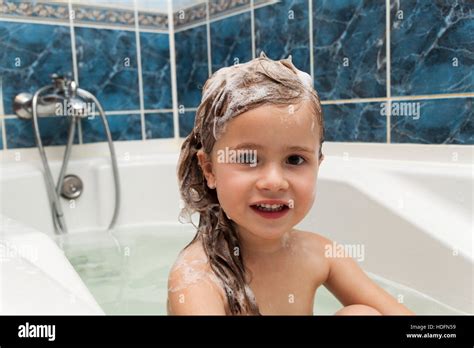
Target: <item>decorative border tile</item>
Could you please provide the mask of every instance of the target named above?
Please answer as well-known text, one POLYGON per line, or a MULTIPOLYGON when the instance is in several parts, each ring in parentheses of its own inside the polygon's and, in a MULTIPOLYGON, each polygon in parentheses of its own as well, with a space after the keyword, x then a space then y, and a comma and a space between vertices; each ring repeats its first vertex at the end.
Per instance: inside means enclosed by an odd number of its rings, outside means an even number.
POLYGON ((135 22, 134 11, 122 9, 100 8, 101 7, 83 5, 73 4, 73 9, 75 13, 74 19, 75 23, 84 23, 88 22, 113 25, 119 25, 126 26, 135 27, 135 22))
POLYGON ((139 11, 138 14, 139 25, 141 29, 142 28, 157 29, 168 30, 168 16, 167 14, 157 13, 152 13, 139 11))
POLYGON ((181 9, 177 11, 173 14, 174 22, 174 29, 176 30, 186 26, 191 25, 197 24, 205 21, 207 17, 207 10, 205 2, 193 6, 188 8, 181 9))
POLYGON ((245 9, 250 9, 250 0, 209 0, 209 11, 211 19, 225 15, 229 15, 236 11, 239 11, 245 9))
POLYGON ((69 21, 68 16, 68 5, 60 3, 45 3, 26 1, 21 2, 2 0, 0 4, 0 16, 23 17, 25 18, 32 17, 47 19, 51 19, 65 22, 69 21))
MULTIPOLYGON (((0 0, 0 17, 7 17, 30 19, 45 19, 52 20, 56 22, 69 23, 69 8, 67 3, 19 1, 0 0)), ((75 23, 84 24, 96 24, 121 27, 135 28, 135 15, 133 10, 119 9, 88 5, 73 4, 74 18, 75 23)), ((139 24, 142 28, 168 30, 168 17, 167 13, 140 11, 138 12, 139 24)))

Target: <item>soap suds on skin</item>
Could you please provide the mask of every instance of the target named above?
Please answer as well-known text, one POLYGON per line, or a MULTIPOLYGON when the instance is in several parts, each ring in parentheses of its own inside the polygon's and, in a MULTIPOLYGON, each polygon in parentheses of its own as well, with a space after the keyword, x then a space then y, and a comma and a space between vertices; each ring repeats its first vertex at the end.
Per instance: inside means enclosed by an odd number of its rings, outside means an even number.
POLYGON ((182 276, 182 280, 178 286, 173 287, 169 287, 169 292, 174 292, 181 291, 191 286, 196 284, 201 281, 209 281, 214 284, 219 286, 219 288, 222 288, 222 283, 213 272, 208 270, 206 266, 208 263, 207 259, 203 258, 197 258, 189 261, 188 251, 184 249, 179 255, 177 259, 172 268, 172 272, 177 272, 182 276))
MULTIPOLYGON (((176 286, 167 288, 169 292, 174 293, 184 290, 194 285, 204 281, 216 286, 221 293, 225 297, 224 293, 227 293, 234 298, 234 292, 228 285, 223 283, 211 270, 207 268, 208 262, 206 258, 198 258, 190 260, 190 256, 188 250, 182 250, 172 268, 172 272, 178 272, 182 277, 181 282, 176 286)), ((245 288, 245 292, 250 301, 256 304, 256 299, 250 287, 246 283, 245 288)), ((244 296, 241 292, 235 299, 242 305, 245 303, 244 296)))

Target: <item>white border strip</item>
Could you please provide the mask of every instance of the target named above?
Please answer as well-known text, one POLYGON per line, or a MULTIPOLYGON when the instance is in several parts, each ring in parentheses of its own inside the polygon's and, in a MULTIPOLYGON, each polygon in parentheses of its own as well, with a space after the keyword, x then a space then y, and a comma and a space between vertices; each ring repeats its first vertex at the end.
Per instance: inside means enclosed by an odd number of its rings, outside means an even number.
POLYGON ((177 88, 176 60, 175 48, 174 31, 174 18, 173 13, 172 0, 167 0, 168 6, 168 15, 169 43, 170 57, 171 79, 173 115, 174 139, 179 140, 179 118, 178 111, 177 88))
POLYGON ((64 26, 68 26, 70 25, 68 21, 63 20, 59 21, 55 21, 50 19, 43 19, 36 17, 28 17, 28 19, 21 17, 19 18, 16 16, 9 17, 1 14, 0 18, 0 22, 15 22, 27 24, 38 24, 53 25, 64 26))
POLYGON ((164 29, 154 29, 148 28, 144 27, 146 28, 140 28, 139 31, 142 32, 156 33, 167 34, 169 33, 169 31, 164 29))
POLYGON ((385 97, 373 98, 357 98, 351 99, 329 100, 324 100, 320 102, 327 104, 341 104, 345 103, 348 104, 359 103, 382 102, 386 102, 390 99, 391 101, 416 100, 430 100, 447 99, 470 98, 474 97, 474 91, 469 93, 462 93, 442 94, 420 95, 398 96, 392 96, 389 98, 385 97))
POLYGON ((96 24, 92 25, 84 23, 78 22, 76 22, 75 25, 77 27, 91 28, 100 29, 116 30, 133 31, 133 33, 136 29, 135 27, 125 26, 115 26, 103 24, 96 24))
POLYGON ((138 76, 139 96, 140 110, 141 128, 142 136, 142 140, 146 140, 145 122, 144 107, 144 103, 143 82, 142 75, 141 54, 141 50, 140 37, 139 26, 138 13, 137 0, 134 0, 134 7, 135 27, 136 49, 136 53, 138 76))
POLYGON ((146 114, 159 113, 172 113, 173 111, 173 109, 147 109, 149 110, 144 110, 145 115, 146 114))

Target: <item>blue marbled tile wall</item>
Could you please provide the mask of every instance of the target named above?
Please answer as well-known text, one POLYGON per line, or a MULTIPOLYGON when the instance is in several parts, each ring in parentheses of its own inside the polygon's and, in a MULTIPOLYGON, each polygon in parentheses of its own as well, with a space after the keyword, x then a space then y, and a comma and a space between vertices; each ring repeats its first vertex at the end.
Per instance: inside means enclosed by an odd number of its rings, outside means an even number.
POLYGON ((65 74, 72 71, 72 59, 70 33, 69 27, 40 24, 21 23, 0 21, 0 72, 2 80, 3 98, 3 107, 5 114, 12 114, 12 97, 21 92, 34 92, 39 88, 50 83, 50 74, 57 73, 65 74))
POLYGON ((317 0, 313 2, 315 9, 313 16, 313 45, 315 81, 314 85, 322 100, 331 100, 381 97, 386 97, 386 66, 385 43, 385 6, 383 1, 331 1, 317 0))
POLYGON ((473 144, 472 130, 474 126, 472 104, 474 93, 474 39, 474 1, 422 0, 392 0, 388 10, 385 1, 343 0, 283 0, 277 3, 256 6, 253 12, 255 32, 251 32, 252 8, 232 15, 211 17, 209 27, 209 42, 202 43, 207 33, 205 24, 180 29, 176 36, 177 58, 177 69, 184 71, 182 79, 178 77, 179 101, 187 111, 185 126, 180 127, 180 135, 190 132, 189 113, 199 105, 201 94, 199 90, 206 81, 205 69, 209 63, 213 72, 222 67, 252 59, 252 39, 255 46, 256 57, 263 50, 271 59, 282 59, 291 54, 294 63, 299 69, 313 74, 314 85, 323 103, 327 141, 445 144, 473 144), (398 103, 401 111, 419 106, 419 117, 394 110, 393 106, 398 103), (387 66, 387 34, 390 39, 390 66, 387 66), (392 102, 392 109, 386 108, 389 97, 392 102), (390 12, 390 23, 386 24, 387 10, 390 12), (382 110, 393 110, 389 118, 382 110), (210 64, 206 44, 210 46, 210 64))
MULTIPOLYGON (((113 139, 119 141, 174 137, 172 106, 169 31, 167 27, 161 27, 163 16, 140 14, 140 21, 137 32, 133 12, 125 10, 102 10, 96 14, 91 6, 74 5, 75 17, 71 26, 64 4, 52 5, 34 4, 30 1, 8 1, 9 14, 4 6, 0 17, 0 72, 2 96, 0 101, 0 136, 1 149, 36 147, 32 122, 19 119, 13 114, 12 99, 20 92, 34 93, 37 89, 51 83, 51 74, 56 73, 74 77, 74 66, 76 66, 79 86, 93 93, 107 112, 107 118, 113 139), (143 104, 140 99, 140 78, 142 86, 143 104), (141 65, 141 77, 139 70, 139 58, 141 65), (1 134, 2 127, 7 137, 1 134)), ((53 116, 39 119, 43 145, 64 145, 67 141, 69 118, 53 116)), ((75 139, 76 144, 107 141, 101 117, 80 120, 81 134, 77 129, 75 139)))
POLYGON ((132 31, 80 27, 75 29, 76 53, 80 87, 89 91, 97 97, 105 110, 111 111, 126 110, 135 110, 140 109, 138 80, 137 57, 135 35, 132 31))
POLYGON ((310 73, 309 34, 309 16, 307 0, 294 0, 292 1, 285 1, 272 5, 262 7, 255 9, 255 35, 256 55, 258 56, 262 50, 273 59, 280 59, 287 58, 291 53, 294 64, 301 70, 310 73))
MULTIPOLYGON (((272 59, 282 59, 291 54, 295 65, 313 76, 314 86, 323 101, 326 141, 443 144, 473 144, 474 52, 474 2, 470 0, 389 0, 390 9, 386 9, 386 0, 260 0, 252 2, 248 0, 208 1, 186 9, 184 17, 175 12, 175 32, 171 33, 175 49, 171 52, 167 16, 154 13, 138 13, 138 26, 134 14, 122 9, 95 11, 93 5, 83 6, 75 3, 76 18, 70 23, 64 5, 57 4, 47 7, 41 3, 32 6, 28 1, 6 0, 11 13, 0 13, 0 75, 2 97, 0 101, 0 148, 19 148, 36 146, 31 122, 20 120, 12 114, 12 97, 21 92, 33 92, 49 82, 52 72, 73 75, 75 66, 80 87, 92 91, 104 105, 114 140, 122 141, 160 138, 185 137, 193 127, 195 111, 201 100, 202 88, 210 74, 223 67, 248 61, 263 51, 272 59), (172 80, 176 83, 179 133, 174 135, 172 80), (391 101, 390 117, 383 112, 391 101), (176 76, 172 76, 172 64, 176 65, 176 76), (390 19, 387 26, 387 11, 390 19)), ((49 117, 40 121, 44 145, 60 145, 66 142, 68 120, 49 117)), ((103 142, 106 136, 100 118, 81 120, 81 134, 76 134, 75 143, 103 142)))

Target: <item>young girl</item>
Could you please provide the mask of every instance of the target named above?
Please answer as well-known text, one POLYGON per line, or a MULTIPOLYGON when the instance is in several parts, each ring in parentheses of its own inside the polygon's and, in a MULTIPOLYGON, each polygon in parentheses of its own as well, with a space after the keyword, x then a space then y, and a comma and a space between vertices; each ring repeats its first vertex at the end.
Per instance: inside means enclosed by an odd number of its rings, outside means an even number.
POLYGON ((214 314, 231 315, 286 314, 312 315, 316 290, 323 284, 346 306, 335 314, 410 314, 411 312, 369 279, 350 257, 326 257, 325 249, 333 245, 332 241, 318 234, 294 229, 310 210, 315 198, 318 169, 324 158, 321 147, 324 139, 322 110, 318 95, 312 86, 312 77, 294 67, 290 58, 274 62, 263 54, 250 62, 220 69, 209 78, 204 87, 201 103, 197 111, 194 129, 184 141, 178 166, 178 176, 181 195, 185 205, 182 214, 199 213, 199 223, 195 237, 181 252, 170 273, 168 283, 168 314, 214 314))

